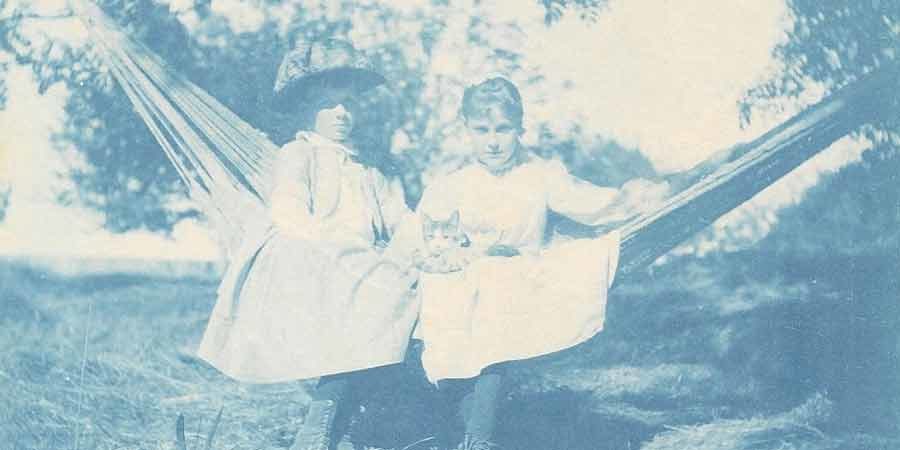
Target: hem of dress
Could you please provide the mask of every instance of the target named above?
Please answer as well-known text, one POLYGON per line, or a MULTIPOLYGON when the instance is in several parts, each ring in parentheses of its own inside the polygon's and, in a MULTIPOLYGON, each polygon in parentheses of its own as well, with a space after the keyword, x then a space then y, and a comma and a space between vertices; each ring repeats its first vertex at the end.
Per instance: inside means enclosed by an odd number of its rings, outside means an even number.
MULTIPOLYGON (((594 331, 587 333, 586 337, 553 350, 541 351, 529 356, 522 356, 491 362, 487 364, 479 364, 480 368, 456 372, 450 376, 443 376, 439 378, 432 378, 428 373, 428 368, 424 366, 426 377, 430 383, 435 384, 441 381, 448 380, 461 380, 473 378, 481 375, 484 370, 494 365, 501 364, 525 361, 531 359, 547 356, 556 353, 564 351, 585 343, 604 330, 604 324, 600 324, 594 331)), ((427 341, 426 343, 426 352, 427 350, 427 341)))
POLYGON ((262 377, 246 376, 246 374, 223 367, 215 362, 213 358, 209 357, 201 352, 197 352, 196 356, 227 377, 239 382, 253 384, 272 384, 292 382, 316 379, 325 376, 347 373, 399 364, 403 362, 404 358, 398 359, 394 358, 389 361, 385 361, 362 364, 351 364, 345 369, 339 369, 324 371, 317 371, 315 375, 311 375, 301 374, 292 376, 274 377, 262 377))

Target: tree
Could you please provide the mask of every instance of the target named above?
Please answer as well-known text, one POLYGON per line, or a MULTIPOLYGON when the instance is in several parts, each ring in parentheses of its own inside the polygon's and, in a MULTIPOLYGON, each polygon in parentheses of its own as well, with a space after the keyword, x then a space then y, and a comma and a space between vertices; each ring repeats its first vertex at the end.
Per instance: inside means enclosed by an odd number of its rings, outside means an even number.
MULTIPOLYGON (((416 5, 396 6, 378 3, 308 1, 302 5, 270 1, 259 4, 260 19, 249 32, 234 26, 208 2, 198 2, 181 11, 150 0, 100 0, 99 5, 134 38, 147 45, 170 65, 280 144, 292 138, 296 126, 291 116, 274 111, 270 106, 270 91, 280 59, 294 40, 330 36, 347 36, 368 52, 389 80, 389 85, 378 89, 368 98, 371 117, 363 129, 377 151, 388 153, 393 142, 398 171, 407 181, 409 203, 415 204, 420 192, 419 174, 427 169, 458 164, 460 155, 449 150, 448 137, 456 133, 458 100, 447 92, 460 92, 471 81, 462 73, 445 73, 431 61, 436 51, 457 51, 482 72, 501 70, 518 76, 528 88, 540 88, 542 79, 522 65, 522 56, 513 43, 499 42, 486 31, 496 29, 518 32, 517 26, 491 14, 478 14, 486 5, 472 1, 451 5, 440 0, 425 0, 416 5)), ((38 11, 25 2, 7 4, 2 13, 0 49, 14 57, 16 63, 31 66, 43 89, 57 82, 69 86, 66 129, 56 138, 61 146, 72 145, 83 154, 88 168, 72 171, 78 189, 60 200, 84 202, 105 212, 107 228, 119 231, 139 227, 167 231, 179 219, 196 214, 195 208, 184 200, 184 191, 173 169, 116 85, 86 44, 54 33, 53 22, 75 20, 68 11, 38 11)), ((546 22, 552 22, 569 9, 587 18, 603 4, 600 0, 538 1, 547 13, 546 22)), ((575 136, 542 133, 541 143, 568 154, 571 161, 597 163, 572 157, 575 136)))
MULTIPOLYGON (((788 0, 794 22, 793 29, 788 32, 788 39, 776 49, 776 56, 784 67, 777 76, 748 93, 744 106, 744 120, 752 120, 752 107, 767 107, 772 100, 783 98, 798 100, 805 94, 820 87, 829 92, 884 64, 897 60, 900 49, 900 21, 900 4, 891 1, 869 0, 856 2, 847 0, 820 2, 809 0, 788 0)), ((900 129, 900 114, 885 115, 881 120, 863 133, 877 145, 885 144, 895 151, 899 141, 897 133, 900 129)))
MULTIPOLYGON (((779 239, 779 252, 819 256, 836 253, 844 255, 896 255, 900 248, 900 242, 894 234, 886 233, 900 217, 900 202, 896 188, 900 171, 900 114, 894 110, 861 129, 857 134, 872 143, 861 160, 827 178, 810 193, 808 203, 784 212, 781 234, 791 234, 791 239, 779 239), (827 250, 816 243, 829 242, 827 250)), ((794 26, 785 42, 775 52, 784 66, 779 75, 749 92, 744 105, 744 120, 753 120, 753 109, 772 107, 776 100, 790 99, 796 102, 805 102, 808 92, 830 92, 882 66, 896 63, 900 47, 900 3, 879 0, 818 2, 810 0, 790 0, 789 4, 794 16, 794 26)))
MULTIPOLYGON (((825 178, 807 194, 803 202, 780 213, 776 229, 757 246, 757 250, 781 262, 770 268, 783 276, 799 275, 810 281, 809 306, 795 309, 808 312, 798 320, 798 333, 780 332, 804 348, 792 370, 809 374, 816 389, 827 389, 837 407, 836 423, 852 431, 897 433, 898 418, 898 371, 900 364, 896 351, 900 336, 897 325, 897 269, 900 265, 900 239, 895 231, 900 215, 900 116, 896 110, 857 132, 872 144, 860 160, 825 178)), ((795 23, 787 41, 776 50, 785 68, 780 75, 750 92, 745 103, 745 120, 753 120, 752 109, 770 107, 775 99, 801 99, 812 90, 832 91, 878 67, 896 62, 900 45, 900 3, 880 0, 819 2, 812 0, 789 0, 795 23)))

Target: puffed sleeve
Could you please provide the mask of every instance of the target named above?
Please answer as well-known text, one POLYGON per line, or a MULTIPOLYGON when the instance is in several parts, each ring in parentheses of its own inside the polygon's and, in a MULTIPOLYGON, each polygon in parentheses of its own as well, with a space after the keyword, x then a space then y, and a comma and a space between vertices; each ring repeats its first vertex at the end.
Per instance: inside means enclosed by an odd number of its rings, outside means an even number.
POLYGON ((544 180, 547 184, 547 199, 548 207, 555 212, 586 225, 595 226, 623 220, 629 217, 630 213, 623 208, 622 198, 618 189, 598 186, 578 178, 570 174, 563 164, 557 161, 547 162, 544 180))
POLYGON ((310 222, 313 207, 311 187, 313 182, 311 174, 311 163, 313 149, 301 142, 294 141, 281 148, 276 162, 275 180, 269 200, 269 213, 274 225, 282 231, 289 231, 310 222))
POLYGON ((659 206, 669 193, 668 183, 656 183, 642 179, 630 180, 620 189, 601 187, 580 179, 570 174, 563 164, 557 161, 548 163, 546 179, 548 184, 548 208, 585 225, 596 226, 624 221, 638 214, 648 212, 659 206))

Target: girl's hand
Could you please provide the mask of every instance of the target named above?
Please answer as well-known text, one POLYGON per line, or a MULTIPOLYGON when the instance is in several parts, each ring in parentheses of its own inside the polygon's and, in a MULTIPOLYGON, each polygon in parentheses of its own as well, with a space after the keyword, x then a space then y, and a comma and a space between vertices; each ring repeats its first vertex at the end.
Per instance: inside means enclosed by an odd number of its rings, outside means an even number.
POLYGON ((487 249, 485 253, 487 256, 506 257, 511 257, 520 255, 519 250, 515 247, 507 245, 500 244, 496 244, 491 246, 487 249))
POLYGON ((621 190, 623 195, 626 208, 637 213, 649 213, 659 208, 670 195, 671 191, 669 184, 665 181, 657 183, 643 179, 634 179, 624 184, 621 190))
POLYGON ((477 256, 500 257, 511 257, 520 255, 519 251, 516 247, 509 245, 499 243, 504 241, 505 231, 498 231, 492 230, 488 232, 483 232, 476 236, 472 241, 473 243, 477 242, 482 244, 472 246, 474 255, 477 256), (493 244, 488 244, 488 242, 493 242, 493 244))

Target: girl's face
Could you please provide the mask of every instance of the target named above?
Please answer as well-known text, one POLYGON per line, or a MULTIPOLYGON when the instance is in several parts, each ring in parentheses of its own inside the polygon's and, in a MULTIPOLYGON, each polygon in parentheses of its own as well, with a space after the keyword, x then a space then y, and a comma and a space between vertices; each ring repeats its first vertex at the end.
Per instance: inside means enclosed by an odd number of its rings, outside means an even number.
POLYGON ((316 115, 315 119, 314 132, 337 142, 344 143, 349 141, 351 132, 354 124, 353 115, 348 106, 352 97, 352 89, 327 88, 323 93, 322 102, 316 115))
POLYGON ((485 167, 492 171, 497 171, 506 167, 519 150, 520 144, 519 139, 522 132, 521 125, 508 118, 500 108, 492 107, 483 112, 485 113, 466 118, 466 125, 472 141, 475 146, 478 159, 485 167))

